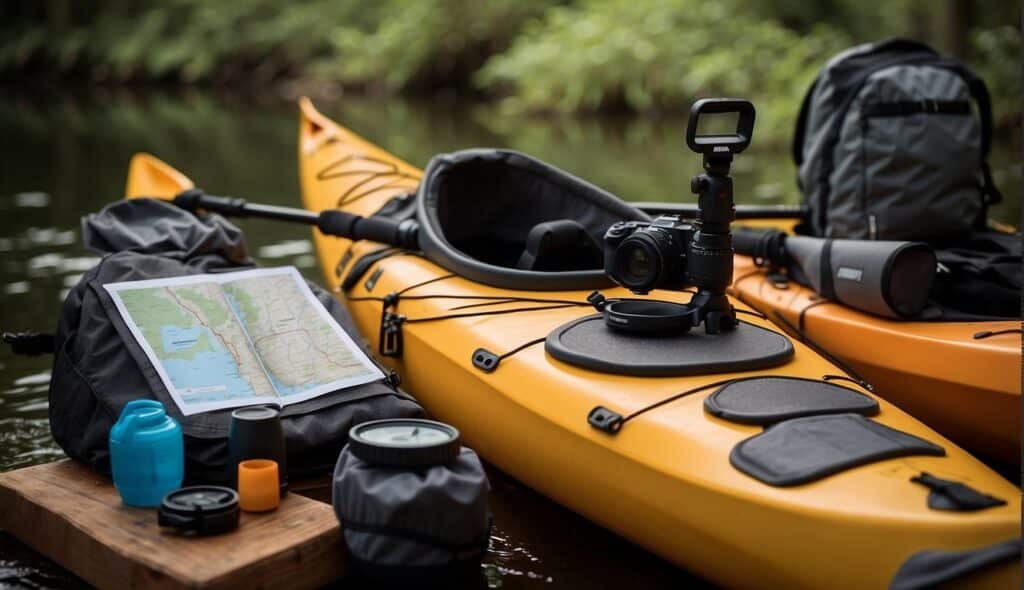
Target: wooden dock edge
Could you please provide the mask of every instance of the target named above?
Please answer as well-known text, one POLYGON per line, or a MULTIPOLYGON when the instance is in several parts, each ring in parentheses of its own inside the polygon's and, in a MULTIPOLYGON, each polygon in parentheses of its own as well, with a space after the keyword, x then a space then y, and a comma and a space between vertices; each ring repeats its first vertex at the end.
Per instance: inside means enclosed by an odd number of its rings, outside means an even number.
POLYGON ((157 527, 155 510, 125 507, 110 481, 74 461, 61 461, 0 473, 0 527, 29 546, 99 588, 319 588, 348 574, 348 566, 340 527, 330 505, 295 494, 287 494, 278 510, 264 515, 242 514, 240 529, 223 535, 190 539, 157 527))

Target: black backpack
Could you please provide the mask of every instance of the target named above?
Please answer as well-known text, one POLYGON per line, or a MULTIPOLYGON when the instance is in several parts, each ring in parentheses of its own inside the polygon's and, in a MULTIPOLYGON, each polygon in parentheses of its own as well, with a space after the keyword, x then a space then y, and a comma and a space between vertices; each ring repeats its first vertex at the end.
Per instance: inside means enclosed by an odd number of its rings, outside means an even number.
MULTIPOLYGON (((242 270, 255 267, 248 255, 243 236, 235 226, 213 213, 200 218, 165 202, 143 199, 117 202, 83 220, 83 241, 91 250, 104 255, 99 264, 85 274, 65 299, 53 344, 55 356, 49 393, 50 425, 55 440, 70 457, 81 460, 100 472, 109 473, 108 433, 125 404, 136 398, 158 399, 182 427, 185 442, 186 476, 187 481, 225 482, 228 462, 227 438, 231 409, 183 416, 122 319, 103 285, 115 282, 242 270)), ((423 409, 390 378, 339 390, 284 408, 280 413, 286 438, 288 474, 295 478, 330 472, 352 426, 363 421, 388 418, 423 417, 423 409)), ((351 316, 331 294, 311 283, 314 294, 355 342, 362 342, 351 316)))
POLYGON ((990 99, 985 83, 960 62, 940 55, 923 43, 900 39, 856 46, 829 59, 803 99, 791 152, 798 167, 798 182, 810 214, 803 232, 820 237, 888 240, 943 241, 966 237, 971 231, 985 227, 988 206, 1000 200, 986 161, 991 146, 992 126, 990 99), (979 118, 972 116, 971 99, 977 104, 979 118))

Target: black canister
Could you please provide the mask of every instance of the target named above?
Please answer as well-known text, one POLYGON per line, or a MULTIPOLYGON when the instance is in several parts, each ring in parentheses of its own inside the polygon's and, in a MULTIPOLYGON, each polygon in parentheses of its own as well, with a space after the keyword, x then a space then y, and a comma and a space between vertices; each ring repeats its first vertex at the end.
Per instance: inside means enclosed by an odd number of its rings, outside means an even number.
POLYGON ((237 470, 239 462, 250 459, 268 459, 277 462, 281 495, 286 494, 288 484, 286 448, 285 439, 278 410, 267 406, 251 406, 232 411, 228 438, 230 479, 232 486, 237 489, 237 470))

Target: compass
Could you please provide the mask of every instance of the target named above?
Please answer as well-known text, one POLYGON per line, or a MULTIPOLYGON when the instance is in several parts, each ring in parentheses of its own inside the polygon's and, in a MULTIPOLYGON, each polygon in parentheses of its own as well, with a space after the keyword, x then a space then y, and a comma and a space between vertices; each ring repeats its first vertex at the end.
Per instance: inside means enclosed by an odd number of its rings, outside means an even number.
POLYGON ((458 456, 461 448, 459 431, 454 427, 440 422, 418 419, 389 419, 362 423, 352 428, 349 433, 349 450, 358 458, 370 464, 395 467, 419 467, 448 464, 454 461, 458 456))

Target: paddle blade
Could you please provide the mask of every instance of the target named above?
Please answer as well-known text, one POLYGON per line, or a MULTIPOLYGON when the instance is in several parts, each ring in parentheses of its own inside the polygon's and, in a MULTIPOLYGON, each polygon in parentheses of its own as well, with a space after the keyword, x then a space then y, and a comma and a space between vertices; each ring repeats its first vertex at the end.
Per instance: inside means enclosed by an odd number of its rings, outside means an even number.
POLYGON ((125 198, 147 197, 151 198, 170 199, 179 193, 195 186, 188 177, 165 162, 148 153, 139 152, 133 155, 130 162, 126 187, 125 198))

